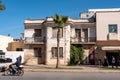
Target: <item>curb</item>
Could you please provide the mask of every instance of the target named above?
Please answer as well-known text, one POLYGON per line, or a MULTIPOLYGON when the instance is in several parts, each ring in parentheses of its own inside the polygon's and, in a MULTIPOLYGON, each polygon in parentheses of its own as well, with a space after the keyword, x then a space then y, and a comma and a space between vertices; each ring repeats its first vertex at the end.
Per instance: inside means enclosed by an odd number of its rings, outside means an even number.
POLYGON ((58 67, 61 69, 57 69, 53 66, 46 66, 42 65, 38 66, 40 65, 36 66, 35 65, 33 66, 27 65, 29 66, 25 66, 24 69, 26 72, 87 72, 85 73, 89 72, 87 73, 91 72, 102 73, 120 73, 120 69, 118 70, 103 70, 99 68, 103 68, 100 66, 62 66, 58 67))
POLYGON ((23 69, 27 72, 86 72, 84 73, 88 72, 89 74, 89 72, 102 73, 120 73, 120 71, 112 70, 62 70, 48 69, 23 69))

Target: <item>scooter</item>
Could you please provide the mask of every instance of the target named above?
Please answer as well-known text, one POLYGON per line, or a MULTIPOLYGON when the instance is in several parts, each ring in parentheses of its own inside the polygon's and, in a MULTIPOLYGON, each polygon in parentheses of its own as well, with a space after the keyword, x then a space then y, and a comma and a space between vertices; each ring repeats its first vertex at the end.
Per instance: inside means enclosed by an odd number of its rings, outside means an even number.
POLYGON ((5 71, 6 76, 7 75, 14 76, 23 76, 24 73, 23 66, 18 67, 15 71, 10 67, 8 67, 5 71))

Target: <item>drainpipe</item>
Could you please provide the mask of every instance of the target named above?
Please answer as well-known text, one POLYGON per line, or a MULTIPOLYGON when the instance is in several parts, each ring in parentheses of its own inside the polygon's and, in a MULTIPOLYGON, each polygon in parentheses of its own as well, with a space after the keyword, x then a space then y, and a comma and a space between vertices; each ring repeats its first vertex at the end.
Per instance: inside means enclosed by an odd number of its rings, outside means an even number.
POLYGON ((90 37, 90 28, 88 28, 88 41, 89 43, 91 38, 90 37))

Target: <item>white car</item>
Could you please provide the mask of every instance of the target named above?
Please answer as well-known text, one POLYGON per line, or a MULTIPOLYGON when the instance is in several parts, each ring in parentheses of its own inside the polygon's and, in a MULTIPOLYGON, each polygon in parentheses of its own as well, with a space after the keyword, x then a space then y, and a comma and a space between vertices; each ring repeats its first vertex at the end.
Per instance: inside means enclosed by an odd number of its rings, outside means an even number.
POLYGON ((0 72, 3 72, 7 66, 8 68, 11 63, 12 65, 12 60, 9 58, 5 59, 0 59, 0 72))

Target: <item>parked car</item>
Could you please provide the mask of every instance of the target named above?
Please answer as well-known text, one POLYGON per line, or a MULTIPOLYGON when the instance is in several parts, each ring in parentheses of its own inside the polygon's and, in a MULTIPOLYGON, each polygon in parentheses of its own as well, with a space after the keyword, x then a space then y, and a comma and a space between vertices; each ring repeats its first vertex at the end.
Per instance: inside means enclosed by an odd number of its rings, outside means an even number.
POLYGON ((12 62, 12 59, 8 58, 4 58, 6 59, 0 59, 0 72, 3 72, 7 66, 8 67, 12 62))

